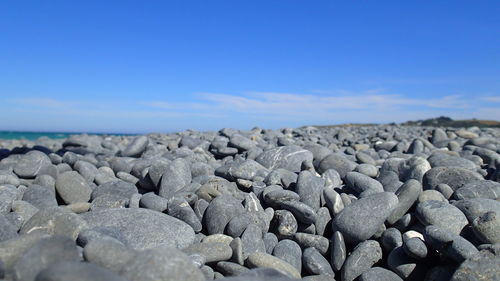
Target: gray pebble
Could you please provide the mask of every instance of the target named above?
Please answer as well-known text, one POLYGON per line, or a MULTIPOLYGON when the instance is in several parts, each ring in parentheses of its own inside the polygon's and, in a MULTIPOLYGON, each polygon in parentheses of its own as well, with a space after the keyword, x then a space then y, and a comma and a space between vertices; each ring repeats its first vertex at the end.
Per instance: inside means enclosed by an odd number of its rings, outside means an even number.
POLYGON ((332 222, 332 227, 333 231, 341 231, 346 241, 350 243, 357 243, 368 239, 377 232, 379 228, 396 207, 398 203, 397 195, 389 192, 382 192, 360 199, 344 208, 344 210, 337 215, 332 222))
POLYGON ((329 263, 315 247, 309 247, 304 250, 302 257, 302 262, 305 268, 310 274, 314 274, 318 275, 323 274, 329 274, 334 276, 334 272, 329 263))
POLYGON ((216 242, 208 242, 202 243, 193 244, 182 250, 182 251, 188 255, 192 255, 195 254, 200 255, 204 257, 207 263, 223 261, 229 260, 232 256, 232 250, 230 246, 224 243, 216 242))
POLYGON ((291 265, 295 268, 300 272, 302 269, 302 251, 299 245, 295 241, 287 239, 282 239, 284 240, 279 241, 273 250, 273 256, 274 256, 285 261, 291 265))
POLYGON ((460 234, 462 230, 468 223, 468 221, 464 214, 457 208, 454 206, 445 202, 433 200, 428 200, 430 201, 425 201, 418 204, 415 212, 418 219, 422 224, 427 225, 435 225, 447 230, 455 234, 460 234))
POLYGON ((202 273, 191 261, 187 255, 174 248, 160 247, 160 248, 144 250, 140 252, 124 266, 121 275, 131 281, 145 281, 168 280, 204 281, 205 279, 202 273))
POLYGON ((121 231, 132 248, 137 249, 153 248, 162 245, 180 248, 183 248, 193 243, 194 237, 194 231, 189 225, 177 219, 165 214, 145 209, 107 209, 101 211, 85 213, 81 215, 87 222, 90 228, 101 226, 116 228, 121 231))
POLYGON ((36 281, 62 281, 66 280, 81 281, 127 281, 123 277, 113 272, 98 266, 91 263, 85 263, 73 261, 71 262, 60 262, 52 265, 41 271, 36 277, 36 281))
POLYGON ((359 244, 355 247, 351 253, 347 258, 341 271, 341 281, 352 281, 369 269, 377 262, 382 258, 382 250, 378 242, 373 240, 368 240, 359 244))

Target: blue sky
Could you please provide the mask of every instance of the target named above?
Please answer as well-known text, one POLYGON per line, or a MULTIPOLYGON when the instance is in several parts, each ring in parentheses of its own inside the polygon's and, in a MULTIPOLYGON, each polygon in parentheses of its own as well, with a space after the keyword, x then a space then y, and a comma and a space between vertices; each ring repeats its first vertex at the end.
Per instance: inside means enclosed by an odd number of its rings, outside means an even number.
POLYGON ((455 118, 500 119, 500 1, 298 1, 294 0, 258 1, 229 0, 225 1, 92 1, 29 1, 5 0, 0 3, 0 129, 9 130, 115 132, 133 133, 178 131, 187 129, 212 130, 228 127, 247 129, 257 126, 268 128, 293 127, 312 124, 334 124, 350 122, 395 122, 446 115, 455 118))

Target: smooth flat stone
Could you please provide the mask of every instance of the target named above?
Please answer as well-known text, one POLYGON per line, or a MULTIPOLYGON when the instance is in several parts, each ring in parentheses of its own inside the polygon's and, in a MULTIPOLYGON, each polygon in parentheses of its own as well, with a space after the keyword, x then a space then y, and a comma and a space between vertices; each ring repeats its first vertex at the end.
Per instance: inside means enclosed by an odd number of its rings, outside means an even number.
POLYGON ((398 204, 397 196, 394 193, 386 192, 381 193, 377 193, 358 200, 345 207, 332 221, 332 231, 341 231, 346 241, 346 242, 355 244, 368 239, 376 233, 387 218, 392 212, 398 204))
POLYGON ((116 228, 122 232, 131 247, 135 249, 141 249, 152 248, 163 245, 179 248, 184 248, 191 244, 194 240, 194 231, 189 225, 175 218, 165 214, 146 209, 107 209, 105 210, 81 214, 82 218, 86 220, 90 228, 102 226, 116 228))
POLYGON ((250 267, 262 267, 271 268, 276 270, 292 278, 300 278, 301 276, 300 272, 297 271, 297 269, 288 263, 278 258, 273 256, 266 253, 261 253, 257 252, 253 253, 248 257, 247 262, 250 267))

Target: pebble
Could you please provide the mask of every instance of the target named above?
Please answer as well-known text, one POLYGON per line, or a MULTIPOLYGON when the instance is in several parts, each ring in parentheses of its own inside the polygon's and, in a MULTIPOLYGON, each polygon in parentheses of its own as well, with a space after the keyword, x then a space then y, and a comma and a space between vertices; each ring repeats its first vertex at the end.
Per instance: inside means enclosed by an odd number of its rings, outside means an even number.
POLYGON ((206 262, 209 263, 214 262, 225 261, 229 260, 232 256, 232 250, 230 246, 224 243, 216 242, 204 242, 202 243, 193 244, 182 250, 182 251, 188 255, 192 255, 195 254, 200 255, 204 257, 206 262))
POLYGON ((425 189, 435 189, 437 185, 443 183, 447 184, 454 190, 456 190, 467 184, 467 183, 483 179, 482 176, 475 172, 470 170, 458 167, 435 167, 425 173, 423 180, 423 184, 425 189))
POLYGON ((75 244, 69 237, 55 235, 51 237, 41 239, 36 242, 18 258, 12 268, 14 280, 33 281, 41 271, 50 266, 59 262, 74 261, 79 261, 79 254, 75 244))
POLYGON ((472 224, 472 228, 477 237, 484 243, 491 244, 500 243, 500 214, 493 211, 491 211, 483 214, 478 217, 474 220, 472 224))
POLYGON ((160 212, 164 212, 168 207, 168 201, 167 199, 157 195, 153 192, 149 192, 142 195, 140 201, 140 205, 141 207, 153 210, 160 212))
POLYGON ((368 240, 358 244, 347 258, 342 268, 341 273, 341 281, 352 281, 369 269, 377 262, 382 258, 382 250, 378 242, 373 240, 368 240))
POLYGON ((295 241, 288 239, 280 240, 273 250, 272 255, 288 263, 301 272, 302 268, 302 252, 301 248, 295 241))
POLYGON ((262 165, 270 170, 282 168, 292 172, 300 172, 304 162, 308 167, 312 167, 313 155, 310 151, 306 150, 294 145, 284 146, 278 147, 263 151, 255 160, 262 165))
POLYGON ((78 262, 72 261, 74 262, 61 262, 54 264, 50 266, 38 273, 36 277, 36 281, 62 281, 66 280, 81 281, 126 281, 126 279, 117 274, 98 266, 91 263, 86 263, 78 262))
POLYGON ((358 243, 366 240, 376 233, 379 228, 392 212, 398 204, 398 200, 395 194, 388 192, 380 192, 360 199, 346 207, 332 220, 332 227, 333 231, 341 231, 347 243, 358 243))
POLYGON ((417 217, 420 222, 425 225, 435 225, 447 230, 455 234, 460 234, 462 230, 468 223, 467 217, 456 207, 448 203, 440 201, 434 200, 428 200, 430 201, 425 201, 418 204, 415 211, 417 217))
POLYGON ((480 198, 474 198, 468 199, 460 200, 453 202, 453 206, 457 207, 467 218, 469 222, 473 222, 476 218, 487 212, 492 211, 496 213, 500 213, 500 202, 495 200, 480 198))
POLYGON ((392 225, 398 221, 402 217, 406 214, 408 210, 412 207, 419 197, 419 196, 422 191, 422 187, 421 183, 414 179, 410 179, 403 184, 396 192, 398 199, 398 204, 386 220, 389 225, 392 225))
POLYGON ((361 173, 355 172, 348 172, 345 177, 345 180, 346 184, 358 193, 362 193, 367 191, 369 190, 375 193, 377 192, 381 192, 385 191, 381 183, 374 179, 368 176, 361 173))
POLYGON ((190 167, 188 162, 182 158, 174 159, 171 164, 167 166, 165 171, 162 174, 162 178, 158 194, 163 197, 168 199, 174 196, 174 194, 190 183, 192 179, 190 167))
POLYGON ((352 171, 356 168, 356 164, 348 159, 343 155, 341 154, 334 153, 327 156, 319 163, 318 170, 322 173, 328 170, 328 169, 332 169, 338 172, 339 176, 343 179, 347 174, 347 173, 352 171))
POLYGON ((247 260, 248 265, 252 268, 258 267, 262 267, 274 269, 292 278, 300 278, 301 276, 300 272, 294 267, 288 263, 278 258, 266 253, 255 252, 250 255, 247 260))
POLYGON ((332 268, 328 261, 317 249, 313 247, 309 247, 304 250, 302 257, 302 262, 306 270, 311 274, 315 275, 328 274, 334 276, 334 273, 332 268))
POLYGON ((187 224, 177 219, 165 214, 145 209, 106 209, 99 211, 90 212, 80 215, 87 221, 89 228, 98 227, 110 227, 115 228, 122 232, 131 247, 135 249, 139 249, 154 248, 163 245, 179 248, 184 248, 191 244, 194 240, 194 230, 187 224))
POLYGON ((29 203, 36 208, 41 209, 53 207, 57 207, 58 205, 56 198, 56 196, 54 192, 48 188, 38 185, 30 185, 25 191, 22 196, 22 200, 29 203))
POLYGON ((50 234, 57 234, 66 236, 75 241, 78 236, 80 231, 84 229, 88 226, 85 220, 84 220, 78 215, 71 212, 65 208, 61 207, 53 207, 40 210, 32 216, 29 220, 24 223, 19 232, 21 234, 27 234, 36 232, 50 234))
POLYGON ((394 228, 390 228, 386 229, 383 233, 381 237, 381 243, 384 249, 388 252, 392 251, 394 248, 399 247, 403 245, 403 239, 401 233, 398 229, 394 228))
POLYGON ((191 261, 189 257, 179 250, 169 247, 160 247, 158 248, 145 250, 138 253, 124 266, 121 272, 122 276, 131 281, 145 281, 168 280, 204 281, 205 279, 202 273, 191 261))
POLYGON ((240 201, 229 195, 223 194, 211 201, 205 211, 203 218, 207 228, 208 234, 224 233, 224 230, 231 219, 236 216, 244 213, 245 211, 240 201))
POLYGON ((498 252, 494 252, 489 250, 483 250, 470 257, 462 263, 460 265, 453 274, 450 281, 469 281, 492 280, 498 280, 500 275, 500 258, 498 252))
POLYGON ((407 255, 413 258, 418 259, 424 259, 427 257, 428 251, 427 247, 423 241, 419 238, 415 237, 414 238, 406 239, 402 245, 404 250, 407 255))
POLYGON ((391 271, 381 267, 372 267, 360 275, 358 279, 360 281, 378 281, 382 280, 387 281, 401 281, 404 279, 401 279, 398 275, 391 271))
POLYGON ((21 156, 19 160, 15 164, 13 168, 13 172, 17 175, 22 178, 35 178, 37 175, 42 174, 47 171, 48 167, 52 164, 48 156, 42 152, 36 150, 32 150, 21 156))
POLYGON ((61 174, 57 177, 55 185, 57 192, 61 197, 67 205, 68 204, 82 202, 88 202, 91 196, 92 190, 86 181, 78 172, 74 171, 69 171, 61 174))
POLYGON ((2 215, 0 215, 0 242, 14 238, 18 236, 17 229, 17 227, 11 223, 11 222, 6 216, 2 215))
POLYGON ((455 262, 460 263, 469 258, 478 252, 477 248, 470 242, 461 236, 450 232, 448 230, 444 229, 431 225, 425 228, 424 236, 426 244, 430 246, 439 252, 455 262))
POLYGON ((136 252, 126 246, 116 239, 108 236, 100 239, 94 239, 88 242, 83 249, 83 255, 86 261, 96 264, 104 268, 106 268, 114 272, 119 273, 123 268, 130 260, 134 258, 136 252))
POLYGON ((310 207, 315 211, 319 210, 320 204, 320 200, 324 185, 324 180, 321 178, 316 176, 309 171, 306 170, 299 173, 295 189, 296 193, 300 196, 300 201, 306 204, 310 207))
POLYGON ((313 247, 317 249, 322 255, 325 255, 329 248, 329 239, 326 238, 320 235, 317 235, 305 233, 295 233, 294 236, 294 240, 303 248, 313 247))

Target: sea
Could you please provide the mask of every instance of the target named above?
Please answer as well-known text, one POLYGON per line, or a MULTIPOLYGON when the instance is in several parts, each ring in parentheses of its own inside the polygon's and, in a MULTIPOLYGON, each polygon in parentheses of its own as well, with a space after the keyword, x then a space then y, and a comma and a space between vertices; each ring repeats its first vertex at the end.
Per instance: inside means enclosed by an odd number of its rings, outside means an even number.
MULTIPOLYGON (((36 140, 41 137, 47 137, 53 139, 57 139, 66 138, 72 135, 81 133, 71 132, 40 132, 18 131, 0 131, 0 139, 17 139, 36 140)), ((115 136, 120 135, 133 135, 131 134, 119 134, 113 133, 109 134, 95 133, 88 133, 86 134, 99 135, 111 135, 115 136)))

